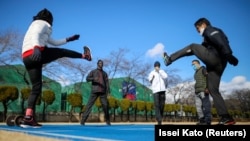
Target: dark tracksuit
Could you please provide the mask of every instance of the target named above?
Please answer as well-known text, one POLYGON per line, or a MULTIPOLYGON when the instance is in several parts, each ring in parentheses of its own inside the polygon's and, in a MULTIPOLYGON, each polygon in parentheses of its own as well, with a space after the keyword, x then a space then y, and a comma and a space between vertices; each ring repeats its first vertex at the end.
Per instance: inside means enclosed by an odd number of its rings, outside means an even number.
POLYGON ((106 72, 100 69, 94 69, 96 70, 92 70, 88 75, 86 79, 88 83, 89 82, 92 82, 92 91, 85 109, 84 114, 83 112, 81 123, 85 123, 91 111, 93 105, 98 97, 100 97, 100 99, 104 113, 106 123, 110 123, 109 108, 107 97, 107 95, 110 91, 108 79, 108 76, 106 72))
POLYGON ((202 61, 206 66, 208 73, 207 80, 208 84, 208 88, 213 99, 217 112, 219 116, 228 116, 228 111, 223 98, 220 92, 219 93, 219 88, 221 77, 227 65, 227 61, 226 56, 228 54, 232 54, 232 51, 229 45, 229 41, 228 41, 227 37, 222 30, 215 27, 209 26, 208 25, 203 34, 204 40, 205 41, 201 44, 203 45, 197 44, 191 44, 180 50, 174 53, 169 57, 172 62, 182 57, 187 56, 194 55, 202 61))

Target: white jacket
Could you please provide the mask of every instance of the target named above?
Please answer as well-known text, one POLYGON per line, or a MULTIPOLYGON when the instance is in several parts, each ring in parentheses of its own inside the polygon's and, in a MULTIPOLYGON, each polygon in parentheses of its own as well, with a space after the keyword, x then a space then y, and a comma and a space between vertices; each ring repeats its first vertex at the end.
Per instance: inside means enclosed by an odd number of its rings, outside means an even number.
POLYGON ((165 71, 160 69, 159 72, 154 71, 156 70, 151 71, 148 77, 149 82, 150 81, 152 80, 151 87, 152 92, 155 93, 163 91, 166 91, 166 83, 165 85, 168 76, 166 72, 165 71))
POLYGON ((24 37, 22 49, 22 53, 23 53, 34 48, 35 46, 44 47, 48 45, 49 44, 56 46, 62 45, 66 43, 66 38, 64 39, 59 40, 55 40, 51 38, 50 37, 52 32, 52 28, 50 24, 43 20, 36 20, 32 22, 27 31, 24 37))

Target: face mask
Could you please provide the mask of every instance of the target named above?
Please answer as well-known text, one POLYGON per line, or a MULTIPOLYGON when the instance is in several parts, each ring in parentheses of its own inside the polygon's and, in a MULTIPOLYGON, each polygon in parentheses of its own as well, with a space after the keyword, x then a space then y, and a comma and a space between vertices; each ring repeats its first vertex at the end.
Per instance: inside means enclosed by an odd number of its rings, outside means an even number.
POLYGON ((200 33, 198 33, 202 36, 205 29, 203 26, 201 29, 200 27, 200 33))
POLYGON ((197 69, 197 67, 194 63, 192 66, 195 72, 197 69))
POLYGON ((159 72, 160 69, 157 65, 155 68, 155 71, 159 72))

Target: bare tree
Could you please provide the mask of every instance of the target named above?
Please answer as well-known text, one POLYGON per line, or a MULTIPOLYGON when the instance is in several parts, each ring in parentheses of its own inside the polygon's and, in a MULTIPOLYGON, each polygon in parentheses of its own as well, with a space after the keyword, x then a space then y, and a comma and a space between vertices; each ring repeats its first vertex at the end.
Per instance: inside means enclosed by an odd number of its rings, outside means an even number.
POLYGON ((173 96, 174 104, 182 104, 187 103, 189 104, 190 102, 193 103, 191 99, 190 100, 190 95, 193 94, 194 94, 194 90, 192 82, 188 81, 186 82, 180 83, 173 87, 167 89, 167 93, 168 95, 172 95, 173 96))
POLYGON ((229 95, 229 98, 231 102, 233 98, 235 100, 233 100, 234 102, 233 103, 229 103, 229 105, 231 107, 230 105, 237 106, 239 107, 237 108, 243 112, 249 112, 250 110, 250 89, 243 89, 241 90, 237 90, 233 91, 231 95, 229 95), (235 101, 236 100, 238 101, 235 101))
POLYGON ((123 48, 119 48, 118 51, 112 51, 109 56, 103 59, 104 63, 104 67, 110 79, 114 78, 114 77, 122 71, 121 64, 125 61, 125 57, 128 51, 128 50, 123 48))
POLYGON ((150 65, 151 64, 145 63, 142 59, 142 54, 141 56, 135 55, 135 56, 131 58, 130 56, 128 59, 129 50, 124 48, 120 48, 116 51, 111 52, 109 56, 104 59, 103 59, 105 63, 104 67, 106 70, 108 74, 110 79, 117 77, 126 77, 134 79, 141 82, 145 82, 145 75, 146 77, 149 71, 150 65))
POLYGON ((172 87, 177 85, 178 84, 183 82, 183 81, 179 75, 178 76, 178 71, 180 70, 177 69, 165 69, 166 73, 167 71, 168 77, 168 87, 172 87))
POLYGON ((21 67, 13 65, 15 63, 22 64, 21 50, 22 48, 22 41, 23 35, 21 35, 18 31, 9 29, 6 30, 1 32, 0 33, 0 65, 3 65, 12 69, 16 70, 16 71, 23 79, 26 84, 29 85, 29 80, 28 82, 27 74, 26 70, 21 67))
POLYGON ((7 65, 15 63, 21 63, 21 58, 22 40, 23 36, 17 31, 8 29, 9 30, 7 30, 0 32, 0 65, 7 65))
MULTIPOLYGON (((84 82, 84 78, 85 78, 87 73, 92 69, 93 69, 93 65, 86 63, 82 60, 81 59, 79 60, 68 58, 62 58, 50 63, 45 65, 43 69, 45 75, 61 83, 62 85, 66 85, 80 82, 80 83, 84 82)), ((77 88, 77 90, 80 90, 80 88, 77 88)))
POLYGON ((131 60, 125 60, 122 62, 121 63, 121 73, 125 76, 141 82, 145 82, 145 78, 146 79, 151 67, 151 64, 148 63, 143 61, 142 58, 142 56, 134 56, 136 57, 129 59, 131 60))

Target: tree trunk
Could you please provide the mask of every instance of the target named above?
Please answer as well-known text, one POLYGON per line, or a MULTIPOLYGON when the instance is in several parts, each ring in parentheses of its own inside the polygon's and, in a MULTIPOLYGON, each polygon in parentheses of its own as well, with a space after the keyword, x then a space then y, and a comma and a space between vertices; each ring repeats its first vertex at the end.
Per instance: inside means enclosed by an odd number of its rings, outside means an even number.
POLYGON ((72 122, 72 119, 74 107, 72 107, 69 114, 69 122, 72 122))
POLYGON ((121 116, 120 114, 121 120, 122 122, 123 120, 123 111, 121 111, 121 116))
POLYGON ((130 121, 129 110, 128 108, 127 113, 127 121, 130 121))
POLYGON ((24 103, 25 101, 26 100, 22 99, 21 104, 21 109, 22 113, 20 113, 24 115, 25 113, 24 103))
POLYGON ((137 109, 135 107, 134 112, 134 121, 137 121, 137 109))
POLYGON ((100 118, 100 108, 98 106, 98 115, 99 123, 101 121, 100 118))
POLYGON ((117 110, 114 108, 113 108, 113 120, 115 123, 115 118, 116 120, 115 116, 116 117, 115 111, 117 110))
POLYGON ((151 110, 150 114, 151 112, 151 121, 153 118, 153 111, 151 110))
POLYGON ((3 115, 3 120, 5 121, 7 117, 7 109, 8 109, 6 101, 1 102, 3 103, 4 110, 3 115))
POLYGON ((43 116, 42 120, 43 119, 44 122, 45 120, 45 113, 46 107, 46 103, 44 101, 43 112, 42 118, 43 116))

